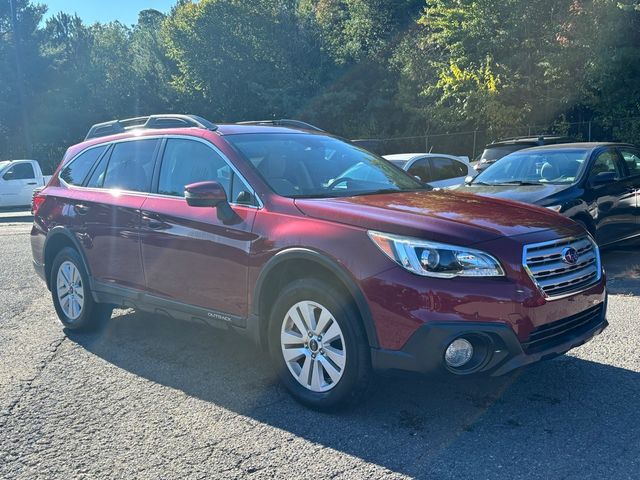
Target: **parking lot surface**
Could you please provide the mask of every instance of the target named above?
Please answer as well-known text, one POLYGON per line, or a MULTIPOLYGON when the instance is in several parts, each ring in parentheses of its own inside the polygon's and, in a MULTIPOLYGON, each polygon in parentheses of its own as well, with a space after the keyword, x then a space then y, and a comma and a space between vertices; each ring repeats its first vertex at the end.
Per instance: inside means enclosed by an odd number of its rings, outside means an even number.
POLYGON ((609 328, 602 335, 569 354, 498 379, 433 380, 410 374, 379 374, 369 400, 357 408, 336 414, 316 413, 294 403, 278 385, 261 352, 233 334, 129 310, 118 310, 103 331, 66 337, 56 319, 49 292, 32 270, 27 219, 0 220, 0 479, 207 478, 475 478, 533 479, 636 478, 640 477, 640 256, 632 246, 603 254, 610 281, 609 328))

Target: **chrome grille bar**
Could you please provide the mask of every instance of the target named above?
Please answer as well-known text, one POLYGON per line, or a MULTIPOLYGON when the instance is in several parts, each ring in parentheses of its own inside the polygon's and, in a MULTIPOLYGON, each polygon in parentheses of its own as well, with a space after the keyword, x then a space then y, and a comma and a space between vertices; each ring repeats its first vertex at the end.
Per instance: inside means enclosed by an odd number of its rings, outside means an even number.
POLYGON ((571 238, 565 238, 548 242, 526 245, 523 251, 523 266, 538 288, 547 298, 551 299, 576 293, 586 289, 599 281, 601 277, 601 267, 599 249, 590 236, 571 238), (578 257, 575 263, 566 260, 564 253, 568 249, 574 249, 578 257))

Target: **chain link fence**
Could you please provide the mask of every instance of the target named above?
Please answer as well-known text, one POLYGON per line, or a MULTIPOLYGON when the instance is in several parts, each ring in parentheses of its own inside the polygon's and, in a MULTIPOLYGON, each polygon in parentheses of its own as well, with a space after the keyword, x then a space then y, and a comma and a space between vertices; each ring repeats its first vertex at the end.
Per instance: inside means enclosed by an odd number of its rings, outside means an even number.
POLYGON ((425 152, 433 152, 467 156, 472 160, 476 158, 482 153, 484 146, 494 141, 506 138, 527 136, 536 137, 542 135, 557 135, 570 137, 580 142, 610 141, 640 144, 640 116, 606 120, 597 120, 578 122, 558 122, 551 125, 534 125, 515 128, 497 133, 490 129, 481 129, 468 131, 454 132, 426 133, 422 135, 359 139, 362 145, 382 154, 425 152))

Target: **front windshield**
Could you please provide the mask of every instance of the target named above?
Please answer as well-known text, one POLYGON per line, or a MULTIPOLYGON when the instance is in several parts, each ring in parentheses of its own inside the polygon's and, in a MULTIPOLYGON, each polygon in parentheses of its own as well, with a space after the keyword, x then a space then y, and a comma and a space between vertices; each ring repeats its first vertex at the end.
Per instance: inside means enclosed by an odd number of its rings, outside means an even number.
POLYGON ((570 184, 575 182, 584 167, 588 152, 582 149, 561 149, 559 150, 545 150, 521 151, 508 155, 492 165, 476 177, 472 183, 477 184, 487 184, 491 185, 524 183, 531 184, 570 184))
POLYGON ((225 137, 228 141, 238 149, 254 167, 273 190, 280 195, 293 198, 338 197, 391 192, 413 191, 425 189, 422 184, 386 160, 358 147, 328 136, 305 134, 242 134, 225 137))

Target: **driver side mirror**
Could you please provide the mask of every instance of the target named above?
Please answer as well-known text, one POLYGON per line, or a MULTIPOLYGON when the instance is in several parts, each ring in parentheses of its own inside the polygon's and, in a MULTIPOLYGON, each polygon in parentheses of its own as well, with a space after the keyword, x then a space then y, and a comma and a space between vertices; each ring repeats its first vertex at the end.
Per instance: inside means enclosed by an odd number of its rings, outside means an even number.
POLYGON ((223 202, 227 202, 226 192, 220 183, 215 181, 207 181, 203 182, 198 182, 185 186, 185 197, 188 205, 195 207, 216 207, 223 202))
POLYGON ((597 174, 591 178, 591 184, 594 186, 598 186, 610 183, 616 180, 616 173, 608 171, 606 172, 601 172, 597 174))
POLYGON ((196 207, 203 207, 216 208, 218 219, 227 224, 239 218, 227 201, 227 195, 224 189, 220 183, 216 181, 205 181, 191 184, 185 186, 185 198, 189 206, 196 207))
POLYGON ((471 175, 469 175, 465 177, 464 182, 467 185, 471 184, 473 180, 475 177, 471 175))

